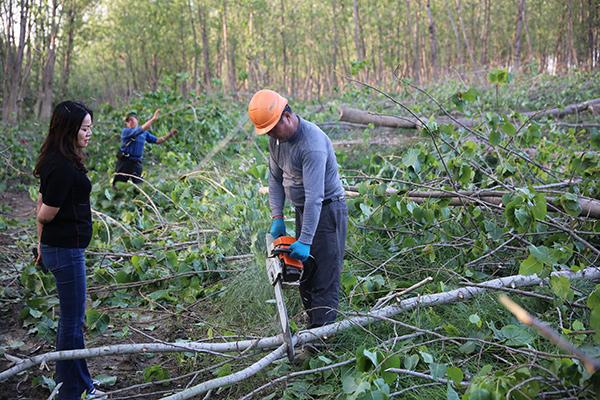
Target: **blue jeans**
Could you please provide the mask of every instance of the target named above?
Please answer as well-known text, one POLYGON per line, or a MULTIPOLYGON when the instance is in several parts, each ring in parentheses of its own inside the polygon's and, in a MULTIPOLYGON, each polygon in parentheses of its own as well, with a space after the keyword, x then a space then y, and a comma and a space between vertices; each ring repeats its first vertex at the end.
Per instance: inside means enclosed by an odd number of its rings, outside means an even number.
MULTIPOLYGON (((43 264, 54 274, 60 305, 60 316, 56 341, 56 351, 69 350, 85 348, 83 334, 83 329, 86 305, 86 277, 84 249, 76 248, 61 248, 42 244, 41 249, 43 264)), ((75 360, 62 360, 56 362, 57 383, 62 382, 58 397, 61 400, 79 400, 84 391, 91 393, 94 388, 85 358, 75 360)))

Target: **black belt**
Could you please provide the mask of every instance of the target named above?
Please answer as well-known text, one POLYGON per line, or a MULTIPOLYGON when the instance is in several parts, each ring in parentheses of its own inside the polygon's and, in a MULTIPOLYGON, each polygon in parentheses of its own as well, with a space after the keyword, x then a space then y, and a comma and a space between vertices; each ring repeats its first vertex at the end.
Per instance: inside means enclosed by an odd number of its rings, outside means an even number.
POLYGON ((322 203, 323 206, 327 205, 335 201, 340 201, 345 200, 345 196, 337 196, 327 199, 323 200, 322 203))

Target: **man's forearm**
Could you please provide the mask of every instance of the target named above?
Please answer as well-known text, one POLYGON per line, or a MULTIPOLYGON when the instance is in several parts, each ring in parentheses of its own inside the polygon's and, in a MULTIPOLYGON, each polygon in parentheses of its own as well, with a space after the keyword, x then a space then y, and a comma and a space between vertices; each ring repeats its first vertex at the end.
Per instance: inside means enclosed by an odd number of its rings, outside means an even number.
POLYGON ((156 119, 158 118, 152 117, 142 125, 141 126, 142 130, 146 131, 147 130, 151 127, 152 123, 156 121, 156 119))
POLYGON ((170 132, 168 134, 157 139, 157 144, 161 144, 163 143, 173 136, 173 134, 174 133, 170 132))

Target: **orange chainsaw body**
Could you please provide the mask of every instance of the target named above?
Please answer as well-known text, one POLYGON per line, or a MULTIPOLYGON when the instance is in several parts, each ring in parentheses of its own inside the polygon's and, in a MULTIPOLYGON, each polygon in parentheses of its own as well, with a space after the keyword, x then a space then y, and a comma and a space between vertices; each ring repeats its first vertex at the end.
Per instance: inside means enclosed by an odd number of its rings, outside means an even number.
POLYGON ((281 236, 273 241, 273 254, 280 260, 282 268, 283 276, 285 282, 298 281, 300 278, 304 267, 302 261, 293 258, 289 256, 289 247, 297 240, 293 237, 289 236, 281 236))

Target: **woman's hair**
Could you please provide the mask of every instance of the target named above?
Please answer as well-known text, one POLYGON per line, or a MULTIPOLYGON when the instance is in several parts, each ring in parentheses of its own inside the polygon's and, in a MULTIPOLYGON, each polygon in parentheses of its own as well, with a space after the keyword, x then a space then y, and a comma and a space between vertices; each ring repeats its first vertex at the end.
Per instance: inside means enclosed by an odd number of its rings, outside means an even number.
POLYGON ((44 142, 41 147, 40 154, 34 170, 34 175, 39 176, 40 170, 47 157, 50 152, 57 152, 73 162, 79 169, 86 171, 83 161, 85 156, 82 150, 77 146, 78 134, 83 120, 88 113, 93 121, 93 112, 87 107, 83 103, 71 101, 64 101, 57 105, 54 110, 50 122, 48 134, 44 142))

